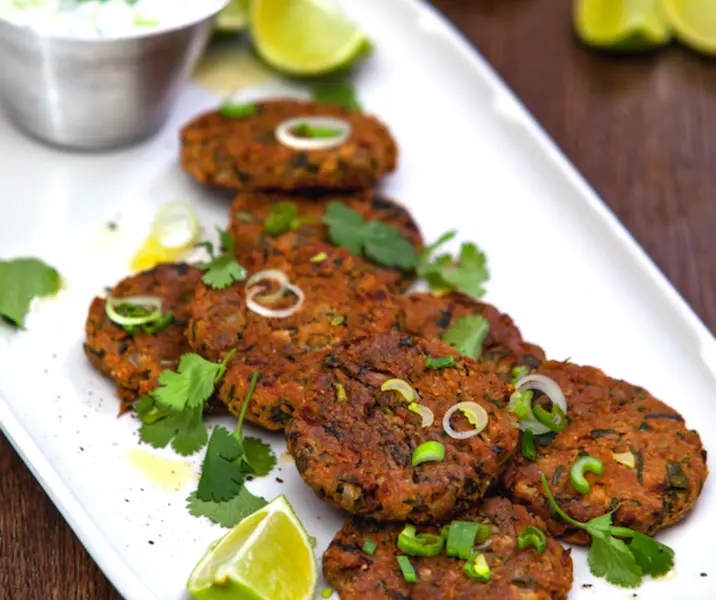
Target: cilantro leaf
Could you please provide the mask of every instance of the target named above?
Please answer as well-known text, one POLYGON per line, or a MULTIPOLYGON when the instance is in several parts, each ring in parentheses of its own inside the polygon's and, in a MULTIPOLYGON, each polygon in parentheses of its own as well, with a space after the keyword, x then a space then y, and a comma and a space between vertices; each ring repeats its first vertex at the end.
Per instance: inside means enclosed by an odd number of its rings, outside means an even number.
POLYGON ((276 464, 277 460, 269 445, 256 438, 251 437, 243 438, 245 470, 252 475, 261 476, 267 475, 273 468, 276 464))
POLYGON ((380 221, 372 221, 366 222, 360 214, 339 202, 329 202, 323 221, 328 227, 329 236, 332 242, 338 246, 349 249, 353 255, 360 255, 364 253, 367 257, 384 266, 397 267, 403 270, 410 270, 416 267, 418 263, 418 255, 413 245, 395 228, 380 221))
POLYGON ((457 291, 477 299, 481 298, 485 292, 483 285, 489 278, 489 272, 486 265, 486 255, 473 243, 463 243, 457 262, 447 253, 432 257, 435 250, 455 237, 456 231, 450 231, 443 235, 434 243, 425 248, 420 258, 417 270, 419 276, 427 282, 431 290, 435 292, 457 291))
POLYGON ((361 107, 357 99, 355 89, 352 84, 344 82, 326 82, 314 85, 312 91, 313 97, 316 101, 329 103, 338 105, 351 110, 360 110, 361 107))
POLYGON ((233 435, 223 427, 217 426, 213 431, 207 449, 197 490, 198 499, 208 502, 215 502, 228 501, 239 493, 244 483, 244 472, 242 468, 243 456, 242 448, 233 435))
POLYGON ((235 351, 231 350, 221 363, 213 363, 194 353, 186 353, 181 357, 177 372, 169 370, 162 372, 158 379, 160 386, 151 393, 159 405, 178 411, 182 411, 186 408, 193 408, 203 405, 211 396, 218 381, 224 374, 228 361, 235 351))
POLYGON ((201 280, 207 285, 215 289, 224 289, 235 282, 245 280, 247 272, 245 268, 237 262, 234 256, 234 242, 232 237, 227 231, 217 228, 223 250, 222 254, 215 256, 213 246, 208 242, 203 242, 196 245, 206 247, 209 252, 211 258, 210 262, 206 263, 196 264, 197 268, 206 271, 201 280))
POLYGON ((267 503, 263 498, 255 496, 243 486, 238 494, 228 501, 222 502, 208 502, 201 500, 196 492, 189 494, 187 507, 191 515, 198 517, 205 516, 215 523, 227 528, 232 528, 243 519, 264 507, 267 503))
POLYGON ((619 586, 630 588, 639 586, 642 581, 642 570, 637 564, 634 556, 625 542, 608 534, 593 532, 588 529, 592 537, 591 546, 588 553, 588 562, 592 574, 598 577, 603 577, 609 582, 619 586))
POLYGON ((674 562, 674 551, 669 547, 644 534, 635 531, 629 546, 631 551, 635 558, 637 563, 644 573, 657 577, 663 576, 673 568, 674 562))
POLYGON ((298 208, 296 202, 277 202, 270 206, 268 216, 264 224, 264 228, 266 232, 272 235, 276 235, 294 228, 298 221, 298 208))
POLYGON ((135 410, 143 422, 139 431, 140 440, 156 448, 166 447, 170 442, 173 449, 182 456, 188 456, 198 451, 206 444, 208 437, 203 422, 203 406, 179 412, 161 407, 152 406, 149 410, 145 409, 147 401, 143 399, 135 405, 135 410))
POLYGON ((479 360, 482 352, 482 345, 487 338, 490 330, 489 323, 484 317, 478 316, 467 316, 459 319, 444 332, 442 339, 460 353, 476 360, 479 360))
POLYGON ((55 294, 59 290, 60 284, 60 277, 57 271, 40 260, 33 258, 22 258, 9 261, 0 261, 0 316, 16 328, 23 328, 25 317, 29 311, 31 301, 36 297, 55 294))

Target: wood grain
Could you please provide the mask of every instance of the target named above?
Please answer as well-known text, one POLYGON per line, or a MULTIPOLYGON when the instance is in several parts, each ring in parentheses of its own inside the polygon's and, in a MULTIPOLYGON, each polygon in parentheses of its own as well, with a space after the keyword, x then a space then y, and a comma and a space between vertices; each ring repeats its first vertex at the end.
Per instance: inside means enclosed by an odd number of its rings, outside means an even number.
MULTIPOLYGON (((712 330, 716 329, 716 238, 713 230, 716 223, 716 92, 715 64, 675 45, 653 55, 623 58, 607 56, 583 48, 573 37, 570 20, 570 2, 550 0, 435 0, 434 4, 462 28, 581 171, 712 330)), ((0 435, 0 598, 11 600, 114 600, 119 598, 7 442, 0 435)))

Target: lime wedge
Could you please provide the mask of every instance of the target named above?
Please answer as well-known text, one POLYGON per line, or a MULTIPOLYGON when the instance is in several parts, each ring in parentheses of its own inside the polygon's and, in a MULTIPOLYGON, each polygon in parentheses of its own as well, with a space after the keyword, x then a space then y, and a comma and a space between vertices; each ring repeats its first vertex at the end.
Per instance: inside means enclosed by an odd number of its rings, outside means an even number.
POLYGON ((348 68, 372 49, 371 43, 362 31, 347 19, 332 2, 325 0, 253 0, 251 7, 251 27, 254 44, 261 57, 272 66, 283 73, 300 76, 317 76, 348 68))
POLYGON ((187 587, 196 600, 228 600, 238 598, 249 600, 308 600, 314 597, 318 574, 316 562, 309 537, 285 497, 281 495, 261 510, 244 519, 207 551, 190 576, 187 587))
POLYGON ((637 51, 646 50, 667 44, 671 38, 671 30, 663 14, 658 0, 575 0, 574 11, 574 24, 578 37, 588 45, 599 48, 620 51, 637 51))
POLYGON ((249 4, 249 0, 232 0, 218 15, 215 21, 215 30, 219 32, 230 33, 240 31, 244 29, 248 26, 249 4))
POLYGON ((696 51, 709 55, 716 56, 716 2, 712 0, 662 0, 663 10, 679 41, 696 51))

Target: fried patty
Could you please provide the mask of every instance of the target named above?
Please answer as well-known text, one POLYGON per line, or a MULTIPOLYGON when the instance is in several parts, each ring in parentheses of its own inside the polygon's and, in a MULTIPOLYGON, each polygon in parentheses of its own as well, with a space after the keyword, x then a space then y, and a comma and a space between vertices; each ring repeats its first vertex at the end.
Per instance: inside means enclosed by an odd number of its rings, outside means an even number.
MULTIPOLYGON (((352 194, 336 196, 307 192, 291 195, 284 193, 240 192, 234 200, 230 212, 230 232, 235 242, 236 259, 249 270, 260 268, 273 253, 290 253, 308 243, 319 240, 331 244, 327 227, 319 220, 325 215, 327 201, 339 201, 359 213, 366 221, 377 220, 394 227, 421 252, 423 245, 423 240, 417 225, 404 207, 371 191, 363 191, 352 194), (276 234, 266 232, 265 224, 272 207, 278 203, 292 203, 297 209, 299 222, 291 230, 276 234)), ((374 265, 379 278, 384 281, 393 293, 403 292, 414 280, 414 272, 406 272, 396 268, 390 268, 374 265)))
POLYGON ((484 343, 480 362, 495 369, 502 378, 508 381, 512 378, 512 368, 520 364, 532 369, 537 368, 545 356, 544 351, 538 346, 524 341, 518 328, 509 316, 500 312, 490 304, 483 303, 460 293, 449 293, 438 297, 428 293, 414 293, 396 299, 400 309, 401 329, 406 332, 428 338, 441 338, 445 331, 459 319, 468 316, 483 316, 489 323, 489 334, 484 343))
POLYGON ((190 350, 184 333, 187 325, 189 314, 189 303, 193 297, 195 288, 202 274, 199 270, 183 263, 167 263, 129 277, 119 282, 108 295, 117 298, 135 296, 159 296, 163 301, 163 312, 171 310, 174 314, 174 321, 164 329, 150 336, 139 327, 133 335, 109 319, 105 311, 105 299, 95 298, 91 304, 85 327, 86 338, 84 349, 89 361, 98 371, 114 380, 121 403, 121 412, 126 411, 135 399, 153 390, 157 385, 157 378, 164 369, 175 369, 182 354, 190 350))
MULTIPOLYGON (((455 368, 429 369, 424 364, 426 357, 459 356, 449 346, 437 340, 427 340, 393 331, 337 346, 325 356, 318 371, 305 388, 305 401, 287 427, 288 447, 304 480, 320 498, 355 515, 371 517, 383 521, 411 521, 419 523, 445 519, 479 499, 515 450, 519 438, 515 418, 504 408, 508 394, 506 386, 492 371, 468 358, 460 357, 455 368), (445 412, 458 401, 472 401, 484 408, 490 419, 482 433, 464 440, 453 439, 443 429, 442 422, 445 412), (430 408, 434 414, 434 424, 423 428, 421 417, 408 409, 408 402, 396 391, 381 392, 381 385, 391 377, 407 381, 417 393, 421 404, 430 408), (412 465, 413 451, 427 441, 441 442, 445 449, 444 461, 412 465)), ((462 413, 457 413, 450 422, 457 431, 473 429, 462 413)))
MULTIPOLYGON (((318 243, 302 247, 289 255, 273 255, 266 264, 265 268, 282 270, 305 295, 304 304, 298 312, 286 318, 268 318, 251 311, 246 304, 246 285, 239 282, 224 290, 214 290, 201 283, 192 302, 188 335, 192 349, 211 360, 220 360, 232 348, 238 350, 220 388, 220 396, 235 415, 239 413, 247 387, 248 377, 253 370, 261 370, 262 378, 246 415, 251 421, 269 429, 282 429, 293 412, 294 402, 302 400, 302 374, 314 353, 323 351, 352 337, 395 327, 396 313, 392 297, 383 283, 347 250, 318 243), (310 260, 324 253, 326 258, 310 260)), ((289 295, 270 306, 276 310, 294 305, 297 298, 289 295)))
POLYGON ((589 538, 583 530, 573 528, 558 517, 552 518, 540 481, 540 474, 544 473, 561 508, 577 521, 587 521, 615 509, 614 522, 650 535, 683 519, 693 507, 707 478, 706 452, 697 433, 687 428, 681 415, 640 387, 609 377, 597 368, 550 361, 543 364, 537 372, 549 377, 559 384, 567 399, 569 425, 549 443, 537 444, 537 460, 532 463, 518 454, 503 475, 504 486, 514 501, 524 504, 545 520, 553 534, 573 543, 589 543, 589 538), (587 474, 590 492, 582 496, 571 484, 569 471, 571 463, 584 454, 602 459, 604 466, 604 475, 587 474), (635 466, 631 468, 615 460, 614 454, 629 453, 633 455, 635 466))
MULTIPOLYGON (((571 552, 562 548, 558 542, 548 536, 545 552, 539 555, 533 547, 520 550, 517 544, 519 534, 525 526, 530 525, 545 531, 544 523, 531 515, 526 509, 503 498, 489 498, 478 508, 474 507, 457 518, 464 521, 475 521, 492 524, 492 534, 488 541, 480 547, 490 568, 492 578, 486 583, 469 578, 463 571, 464 561, 441 554, 435 557, 409 557, 418 579, 416 583, 406 582, 397 563, 397 556, 402 554, 396 544, 403 525, 392 524, 386 525, 369 520, 355 519, 340 530, 323 556, 323 571, 327 582, 336 589, 343 600, 515 600, 566 600, 573 580, 571 552), (371 556, 361 550, 367 538, 377 543, 376 552, 371 556)), ((440 527, 433 525, 418 529, 420 533, 440 534, 440 527)))
POLYGON ((216 111, 199 116, 181 130, 181 167, 201 183, 241 190, 260 190, 271 189, 290 190, 313 189, 347 190, 372 187, 384 175, 396 169, 397 147, 387 128, 374 117, 331 104, 291 99, 280 99, 258 103, 256 113, 252 116, 240 119, 228 119, 216 111), (303 151, 286 146, 277 141, 274 130, 285 120, 303 117, 319 116, 336 117, 350 124, 352 130, 348 139, 338 147, 322 150, 303 151))

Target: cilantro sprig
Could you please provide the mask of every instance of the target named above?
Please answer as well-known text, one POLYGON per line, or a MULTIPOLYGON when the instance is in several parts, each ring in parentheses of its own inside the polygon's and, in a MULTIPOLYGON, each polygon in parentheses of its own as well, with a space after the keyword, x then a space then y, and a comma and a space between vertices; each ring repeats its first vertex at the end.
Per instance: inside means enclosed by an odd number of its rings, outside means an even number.
POLYGON ((456 236, 457 231, 449 231, 441 236, 436 242, 426 247, 421 255, 417 268, 418 276, 426 281, 432 291, 442 293, 450 291, 458 291, 479 300, 485 293, 484 285, 489 279, 489 274, 486 257, 476 244, 469 242, 463 243, 457 261, 449 252, 433 256, 436 250, 456 236))
POLYGON ((190 353, 182 355, 176 372, 169 370, 162 372, 158 380, 160 386, 135 404, 134 409, 142 422, 139 432, 140 440, 156 448, 162 448, 170 444, 177 453, 186 456, 197 452, 206 444, 208 437, 203 421, 203 413, 204 405, 211 396, 218 382, 224 374, 228 362, 235 352, 231 350, 221 363, 213 363, 195 354, 190 353))
POLYGON ((21 258, 8 261, 0 261, 0 318, 16 328, 22 329, 24 325, 24 320, 29 310, 33 298, 55 294, 60 289, 60 277, 57 271, 40 260, 35 258, 21 258))
POLYGON ((591 537, 592 542, 588 554, 588 562, 591 571, 595 576, 604 578, 614 585, 630 588, 638 587, 642 582, 644 574, 656 577, 665 575, 674 565, 674 550, 646 535, 628 528, 612 525, 612 511, 584 523, 575 520, 565 513, 558 504, 551 492, 546 477, 542 474, 541 479, 544 490, 552 509, 563 519, 572 525, 585 530, 591 537), (631 540, 627 544, 624 539, 631 540))
POLYGON ((447 343, 457 351, 464 355, 476 360, 480 360, 483 345, 489 334, 490 329, 488 320, 483 317, 471 315, 460 318, 456 321, 443 333, 442 340, 447 343))
POLYGON ((330 239, 335 245, 349 249, 355 255, 364 255, 384 266, 399 268, 403 270, 413 270, 418 264, 418 255, 415 248, 402 234, 399 230, 381 221, 373 220, 366 222, 360 214, 343 204, 335 201, 328 204, 323 221, 327 226, 330 239))
POLYGON ((246 269, 236 261, 234 254, 234 241, 229 232, 218 227, 216 228, 220 238, 220 244, 223 251, 219 254, 215 254, 214 245, 207 241, 197 244, 198 247, 206 247, 211 259, 208 263, 202 263, 195 265, 200 269, 206 271, 202 278, 202 282, 215 289, 224 289, 235 282, 244 280, 247 274, 246 269))
POLYGON ((269 445, 256 438, 243 438, 242 429, 246 411, 258 381, 259 373, 254 372, 237 423, 236 432, 230 433, 226 428, 219 426, 214 428, 207 449, 197 490, 187 498, 190 513, 196 516, 206 516, 211 520, 230 528, 244 517, 265 505, 265 501, 252 495, 244 486, 245 479, 247 475, 263 476, 268 474, 276 464, 276 458, 269 445))

